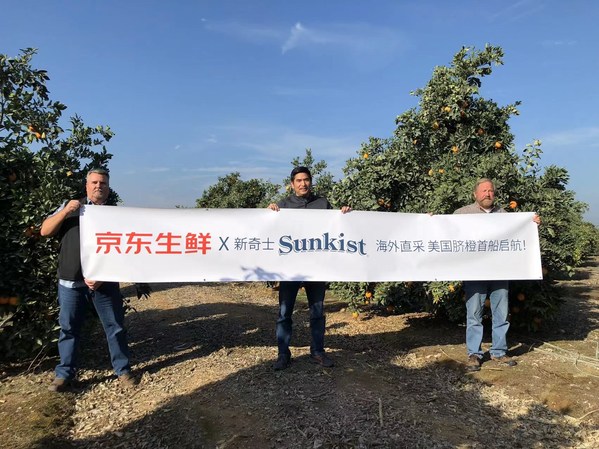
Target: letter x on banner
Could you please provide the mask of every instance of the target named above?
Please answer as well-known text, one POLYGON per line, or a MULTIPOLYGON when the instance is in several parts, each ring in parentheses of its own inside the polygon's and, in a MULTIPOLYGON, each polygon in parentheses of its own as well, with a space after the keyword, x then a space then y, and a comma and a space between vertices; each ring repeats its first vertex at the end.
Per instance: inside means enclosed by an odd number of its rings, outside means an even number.
POLYGON ((96 206, 83 206, 81 210, 81 248, 83 273, 86 278, 105 281, 146 282, 201 282, 303 280, 308 281, 417 281, 542 279, 538 226, 533 221, 533 213, 438 215, 354 211, 344 214, 337 210, 284 209, 277 212, 267 209, 158 209, 96 206))

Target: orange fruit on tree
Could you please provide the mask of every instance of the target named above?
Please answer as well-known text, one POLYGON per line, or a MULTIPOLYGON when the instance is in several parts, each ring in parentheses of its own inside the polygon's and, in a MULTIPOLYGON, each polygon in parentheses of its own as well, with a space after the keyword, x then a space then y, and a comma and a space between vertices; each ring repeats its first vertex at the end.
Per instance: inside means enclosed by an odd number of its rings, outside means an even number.
POLYGON ((438 122, 436 121, 432 124, 432 128, 436 130, 439 129, 440 126, 438 122))
POLYGON ((525 301, 526 297, 524 293, 523 292, 519 292, 517 295, 517 300, 520 301, 525 301))
POLYGON ((430 176, 433 176, 434 172, 433 169, 431 169, 428 171, 428 175, 430 176))
POLYGON ((441 168, 441 169, 438 170, 439 173, 442 174, 446 171, 445 170, 441 168))
POLYGON ((368 153, 364 153, 363 156, 364 159, 368 159, 369 155, 368 153))
POLYGON ((503 146, 502 142, 498 141, 496 141, 494 145, 495 149, 501 149, 503 146))
POLYGON ((480 128, 477 130, 477 134, 481 136, 484 135, 485 132, 484 129, 480 128))
POLYGON ((373 295, 371 291, 366 291, 365 296, 367 298, 371 298, 373 295))
POLYGON ((457 154, 459 151, 459 149, 457 145, 453 145, 455 146, 452 146, 451 151, 455 154, 457 154))
POLYGON ((516 209, 518 205, 518 204, 515 200, 511 200, 513 201, 510 201, 509 205, 510 209, 516 209))
POLYGON ((490 308, 490 299, 486 298, 488 299, 485 299, 485 307, 490 308))
POLYGON ((450 292, 454 292, 455 290, 455 288, 453 284, 450 284, 448 287, 448 288, 450 292))
POLYGON ((356 311, 354 311, 353 313, 352 311, 352 316, 354 319, 358 319, 359 315, 360 314, 356 311))
POLYGON ((444 108, 443 106, 443 110, 446 114, 447 113, 451 112, 451 107, 447 106, 445 106, 444 108))
POLYGON ((380 198, 377 200, 377 204, 380 206, 384 206, 385 202, 384 199, 380 198))
POLYGON ((515 306, 513 307, 512 308, 512 312, 516 314, 520 312, 520 307, 516 306, 515 306))

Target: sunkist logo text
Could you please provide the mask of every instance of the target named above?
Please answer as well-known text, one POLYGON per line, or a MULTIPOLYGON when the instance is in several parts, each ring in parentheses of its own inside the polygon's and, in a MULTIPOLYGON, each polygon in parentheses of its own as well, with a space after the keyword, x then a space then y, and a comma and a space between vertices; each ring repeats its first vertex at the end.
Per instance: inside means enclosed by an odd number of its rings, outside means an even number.
POLYGON ((363 240, 354 240, 346 239, 344 233, 340 233, 337 237, 331 237, 327 232, 318 237, 295 239, 290 235, 281 236, 279 240, 279 254, 284 255, 292 253, 313 252, 342 252, 350 254, 356 253, 360 255, 366 255, 366 244, 363 240))

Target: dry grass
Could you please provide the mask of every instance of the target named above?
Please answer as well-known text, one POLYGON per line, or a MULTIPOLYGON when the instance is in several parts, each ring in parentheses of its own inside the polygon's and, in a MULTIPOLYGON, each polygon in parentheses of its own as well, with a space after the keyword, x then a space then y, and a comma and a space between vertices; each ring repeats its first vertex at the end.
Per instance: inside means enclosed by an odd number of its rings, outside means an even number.
MULTIPOLYGON (((58 447, 91 448, 215 448, 344 447, 369 448, 471 448, 494 447, 552 448, 590 448, 599 446, 599 380, 597 367, 579 364, 551 352, 549 345, 592 358, 598 336, 599 298, 593 283, 599 279, 597 263, 586 268, 588 276, 570 282, 572 287, 561 322, 549 333, 532 336, 513 334, 514 351, 519 354, 519 365, 510 369, 486 363, 480 373, 464 373, 464 329, 437 322, 423 313, 397 316, 364 316, 356 321, 334 297, 327 298, 327 346, 337 365, 327 370, 309 363, 309 334, 306 303, 300 300, 296 308, 292 367, 280 373, 270 368, 276 354, 273 329, 277 306, 276 294, 261 284, 158 285, 149 300, 131 299, 137 311, 128 316, 133 362, 142 382, 134 392, 123 390, 111 375, 102 332, 95 328, 85 345, 78 388, 74 394, 52 395, 44 389, 51 377, 50 360, 31 374, 5 373, 0 390, 0 418, 5 425, 0 432, 0 446, 8 448, 58 447), (576 328, 568 329, 574 315, 576 328)), ((125 287, 128 297, 134 293, 125 287)))

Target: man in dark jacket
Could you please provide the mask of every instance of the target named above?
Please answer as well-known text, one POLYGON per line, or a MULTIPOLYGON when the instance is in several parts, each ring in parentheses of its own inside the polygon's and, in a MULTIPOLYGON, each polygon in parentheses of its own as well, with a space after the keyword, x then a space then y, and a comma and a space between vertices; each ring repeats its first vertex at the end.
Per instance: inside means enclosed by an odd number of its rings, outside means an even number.
MULTIPOLYGON (((291 353, 289 347, 292 334, 292 314, 299 289, 303 285, 307 296, 310 312, 310 325, 311 333, 310 360, 325 367, 332 367, 334 362, 325 352, 324 345, 325 323, 324 302, 326 283, 322 282, 282 281, 279 287, 279 313, 276 328, 276 334, 278 346, 278 359, 272 367, 276 370, 282 370, 288 367, 291 361, 291 353)), ((276 203, 272 203, 267 207, 277 212, 282 208, 311 209, 332 209, 331 205, 326 198, 317 196, 311 191, 312 177, 308 167, 295 167, 291 173, 291 187, 295 193, 276 203)), ((344 213, 351 211, 350 206, 345 206, 340 210, 344 213)))
POLYGON ((131 373, 128 346, 124 321, 123 302, 118 283, 92 280, 83 277, 81 265, 79 234, 79 209, 81 205, 105 205, 110 192, 108 171, 102 169, 93 169, 87 174, 86 185, 86 198, 74 199, 64 203, 57 211, 43 221, 41 232, 43 236, 59 235, 60 249, 58 263, 58 292, 60 333, 58 343, 60 361, 55 370, 56 377, 48 389, 59 392, 65 391, 76 376, 77 366, 77 356, 81 329, 85 318, 88 297, 91 297, 105 332, 113 368, 121 384, 128 387, 133 386, 136 382, 131 373))

